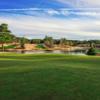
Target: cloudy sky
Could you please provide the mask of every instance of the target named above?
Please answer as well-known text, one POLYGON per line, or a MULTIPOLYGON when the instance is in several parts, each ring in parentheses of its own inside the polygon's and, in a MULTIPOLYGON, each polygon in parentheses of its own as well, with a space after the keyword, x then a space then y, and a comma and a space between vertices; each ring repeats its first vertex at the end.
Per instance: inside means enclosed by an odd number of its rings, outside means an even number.
POLYGON ((0 0, 0 24, 3 23, 7 23, 12 31, 12 33, 18 36, 24 36, 30 38, 44 38, 46 35, 51 36, 55 38, 63 38, 65 37, 69 39, 78 39, 82 40, 95 39, 100 39, 100 0, 0 0))

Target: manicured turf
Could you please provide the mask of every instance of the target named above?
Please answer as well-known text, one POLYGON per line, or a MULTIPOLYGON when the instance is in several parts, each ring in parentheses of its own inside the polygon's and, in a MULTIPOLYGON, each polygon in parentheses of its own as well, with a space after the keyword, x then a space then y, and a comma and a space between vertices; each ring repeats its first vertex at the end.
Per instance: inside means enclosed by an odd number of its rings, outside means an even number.
POLYGON ((76 56, 63 55, 47 54, 31 55, 11 54, 0 54, 0 100, 100 100, 100 57, 76 56))

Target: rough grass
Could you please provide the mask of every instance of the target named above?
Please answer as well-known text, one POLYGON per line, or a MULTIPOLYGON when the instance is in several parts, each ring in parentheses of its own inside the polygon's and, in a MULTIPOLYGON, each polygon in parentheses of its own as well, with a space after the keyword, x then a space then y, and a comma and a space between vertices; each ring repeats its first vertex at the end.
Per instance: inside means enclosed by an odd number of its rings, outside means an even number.
POLYGON ((96 52, 99 53, 100 53, 100 49, 96 49, 96 52))
POLYGON ((62 54, 57 55, 53 54, 47 54, 41 55, 43 54, 35 55, 31 55, 13 54, 0 54, 0 100, 100 100, 100 57, 79 56, 61 55, 62 54))
MULTIPOLYGON (((13 49, 17 47, 14 45, 7 45, 9 46, 4 46, 4 49, 13 49)), ((1 47, 0 47, 1 50, 3 48, 1 47)))

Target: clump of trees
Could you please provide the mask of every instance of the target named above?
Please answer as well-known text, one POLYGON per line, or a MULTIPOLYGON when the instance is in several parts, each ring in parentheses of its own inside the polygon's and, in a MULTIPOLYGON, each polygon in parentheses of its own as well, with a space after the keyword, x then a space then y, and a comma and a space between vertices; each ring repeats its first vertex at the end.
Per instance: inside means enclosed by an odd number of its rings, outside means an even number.
POLYGON ((74 46, 74 42, 72 40, 68 40, 65 38, 61 38, 60 41, 60 45, 64 47, 64 46, 68 45, 69 46, 74 46))
POLYGON ((44 38, 44 42, 45 46, 50 47, 48 48, 52 48, 54 45, 53 46, 54 42, 54 41, 52 37, 45 36, 47 37, 44 38))
POLYGON ((12 32, 8 29, 8 25, 4 23, 5 24, 1 24, 0 27, 0 44, 2 44, 2 51, 6 50, 5 49, 4 46, 4 42, 5 43, 13 42, 15 36, 10 33, 12 32))
POLYGON ((41 39, 31 39, 30 42, 32 44, 39 44, 43 43, 43 40, 41 39))
POLYGON ((67 45, 68 42, 67 42, 66 38, 61 38, 60 41, 60 45, 63 46, 67 45))

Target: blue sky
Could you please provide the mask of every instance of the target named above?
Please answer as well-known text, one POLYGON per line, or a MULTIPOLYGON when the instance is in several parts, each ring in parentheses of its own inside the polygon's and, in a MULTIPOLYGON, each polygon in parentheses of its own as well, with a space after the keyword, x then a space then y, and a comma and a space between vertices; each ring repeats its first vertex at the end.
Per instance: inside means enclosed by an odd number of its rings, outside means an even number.
POLYGON ((0 0, 0 6, 1 10, 3 8, 59 8, 66 7, 66 5, 62 4, 56 0, 0 0))
POLYGON ((9 27, 12 31, 12 33, 18 36, 24 36, 30 38, 44 38, 46 35, 51 36, 55 38, 61 38, 65 37, 69 39, 78 39, 82 40, 89 39, 100 39, 100 0, 58 0, 0 0, 0 25, 1 23, 5 23, 9 24, 9 27))

